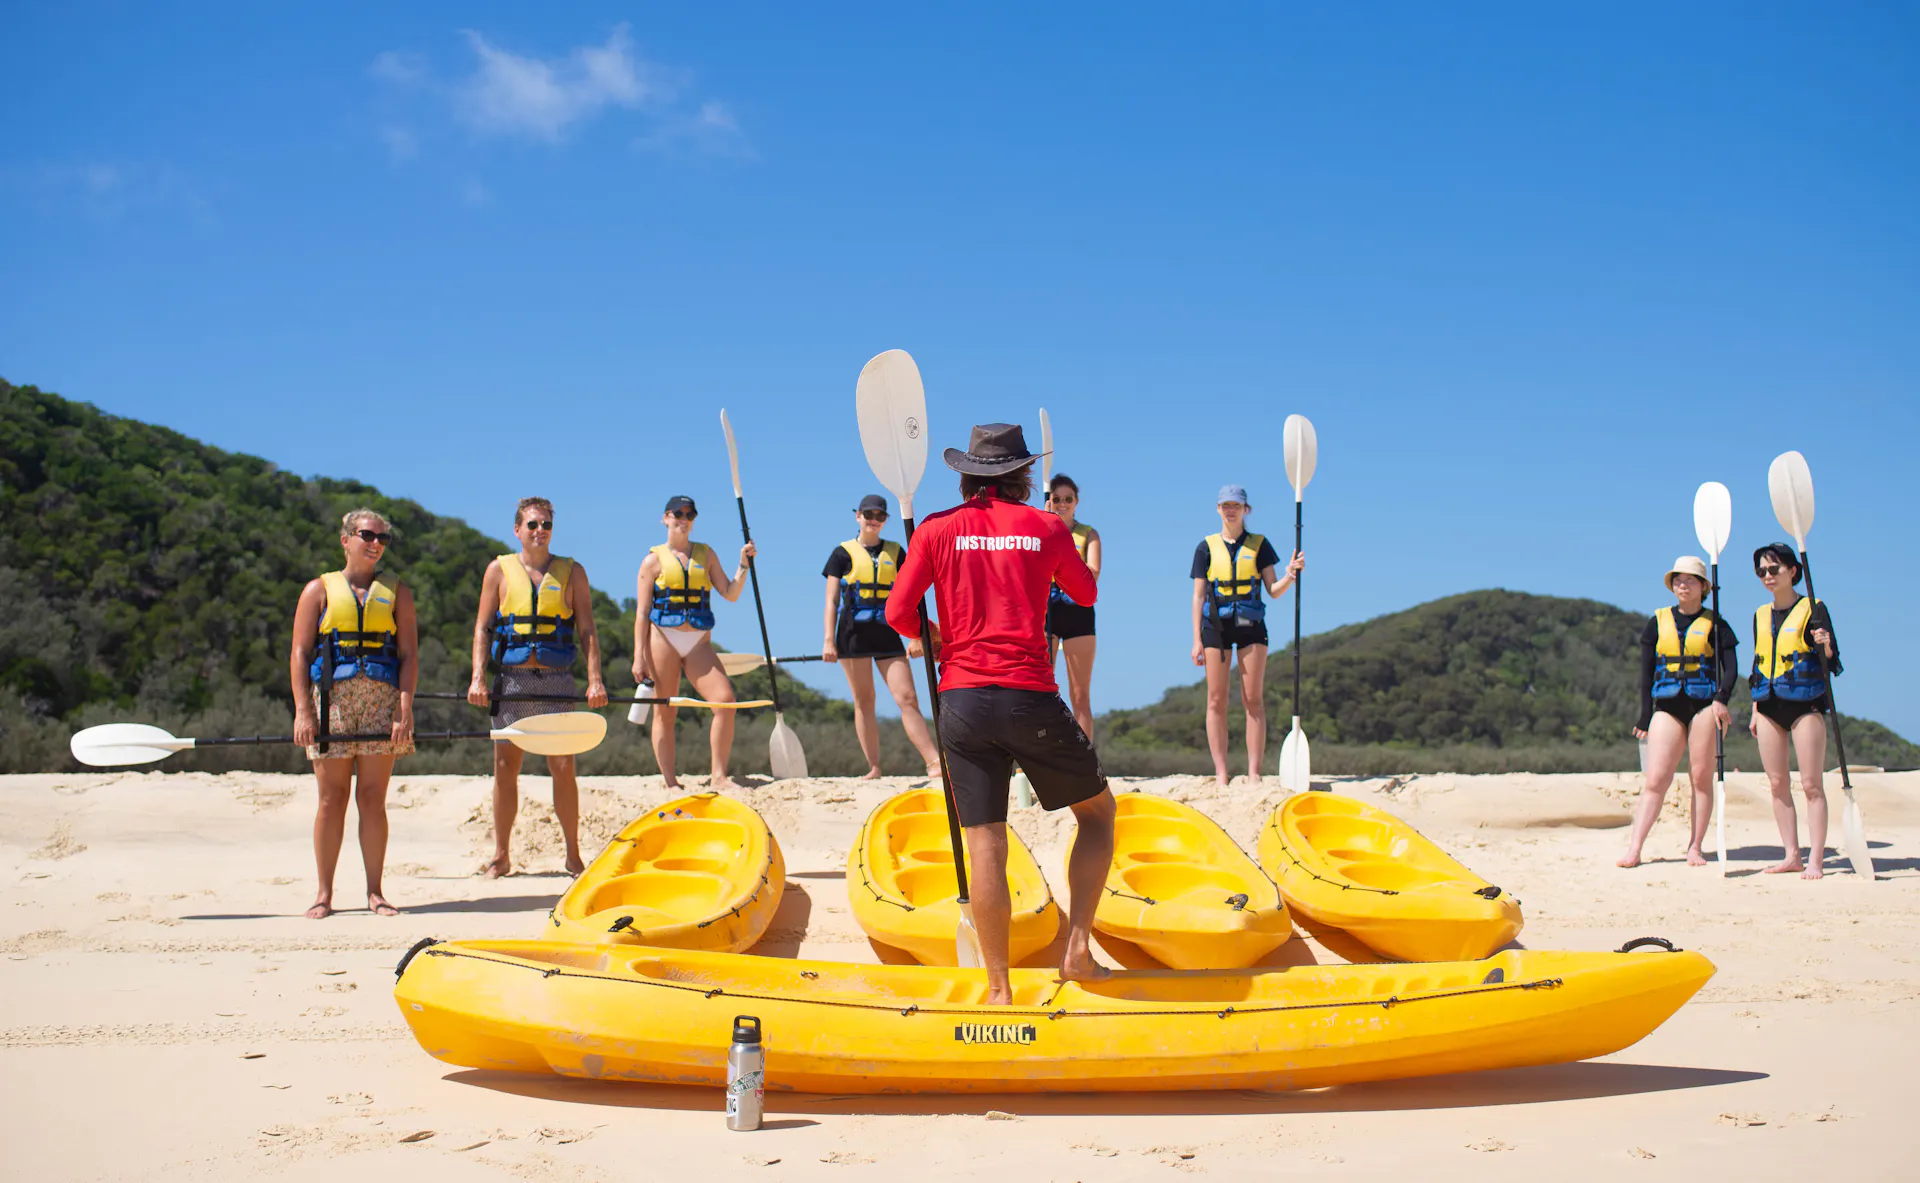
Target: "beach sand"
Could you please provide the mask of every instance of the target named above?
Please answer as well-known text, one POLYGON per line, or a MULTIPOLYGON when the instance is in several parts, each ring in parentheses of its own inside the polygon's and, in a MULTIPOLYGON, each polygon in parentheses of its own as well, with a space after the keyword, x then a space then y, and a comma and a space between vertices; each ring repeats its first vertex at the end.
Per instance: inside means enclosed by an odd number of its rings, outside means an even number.
MULTIPOLYGON (((393 963, 417 938, 535 937, 566 881, 545 778, 526 777, 514 877, 490 882, 474 875, 490 845, 489 782, 472 777, 397 777, 386 893, 407 912, 391 919, 351 910, 319 923, 301 917, 312 896, 310 777, 130 773, 0 777, 0 1136, 7 1179, 616 1180, 668 1178, 1108 1180, 1270 1177, 1310 1169, 1330 1178, 1735 1179, 1897 1179, 1920 1175, 1920 1125, 1908 1113, 1920 1027, 1920 773, 1856 776, 1881 879, 1865 884, 1832 855, 1824 882, 1756 873, 1781 854, 1760 776, 1731 775, 1729 831, 1736 876, 1683 865, 1684 777, 1637 870, 1615 869, 1637 776, 1437 776, 1335 781, 1333 789, 1393 810, 1525 904, 1527 947, 1595 950, 1654 934, 1711 956, 1719 976, 1647 1041, 1598 1062, 1290 1093, 879 1097, 767 1095, 768 1129, 746 1135, 725 1130, 719 1092, 482 1073, 442 1065, 415 1046, 390 996, 393 963)), ((743 795, 764 813, 788 853, 790 880, 762 953, 877 961, 849 914, 841 869, 859 822, 887 795, 917 780, 756 782, 743 795)), ((1212 814, 1250 851, 1279 788, 1166 778, 1122 784, 1181 798, 1212 814)), ((583 809, 590 853, 641 809, 670 797, 657 778, 587 778, 583 809)), ((1016 809, 1015 822, 1059 890, 1069 818, 1016 809)), ((348 834, 336 902, 362 904, 358 848, 348 834)), ((1308 946, 1322 962, 1365 955, 1334 935, 1308 946)))

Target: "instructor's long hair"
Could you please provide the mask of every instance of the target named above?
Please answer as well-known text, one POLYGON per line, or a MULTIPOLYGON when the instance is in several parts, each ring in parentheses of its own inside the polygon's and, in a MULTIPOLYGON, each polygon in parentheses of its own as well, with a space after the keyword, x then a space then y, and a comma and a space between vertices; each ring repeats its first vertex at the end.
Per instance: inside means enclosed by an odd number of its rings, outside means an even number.
POLYGON ((983 492, 995 491, 1004 499, 1023 504, 1030 499, 1033 487, 1033 467, 1030 463, 1016 470, 996 476, 986 476, 964 473, 960 475, 959 487, 963 499, 971 500, 983 492))

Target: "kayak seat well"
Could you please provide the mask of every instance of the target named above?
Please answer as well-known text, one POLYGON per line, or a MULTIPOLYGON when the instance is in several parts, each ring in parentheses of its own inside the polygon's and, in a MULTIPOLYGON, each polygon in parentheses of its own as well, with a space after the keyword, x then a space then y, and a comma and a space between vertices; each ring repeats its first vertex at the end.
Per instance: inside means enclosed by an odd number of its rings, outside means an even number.
POLYGON ((585 902, 584 911, 592 916, 606 910, 638 905, 682 921, 701 919, 713 913, 731 886, 720 874, 696 871, 645 870, 614 877, 596 888, 585 902))

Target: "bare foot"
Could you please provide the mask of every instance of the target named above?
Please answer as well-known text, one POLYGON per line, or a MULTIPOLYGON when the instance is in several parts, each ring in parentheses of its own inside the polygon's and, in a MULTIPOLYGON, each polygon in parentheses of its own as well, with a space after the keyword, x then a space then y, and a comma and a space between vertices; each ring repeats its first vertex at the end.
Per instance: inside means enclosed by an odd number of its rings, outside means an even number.
POLYGON ((678 789, 682 787, 676 776, 669 774, 664 777, 664 787, 668 789, 678 789))
POLYGON ((1010 986, 998 988, 990 988, 985 1004, 991 1006, 1012 1006, 1012 998, 1010 986))
POLYGON ((1616 866, 1623 868, 1631 868, 1639 866, 1641 861, 1639 852, 1635 851, 1624 855, 1616 862, 1616 866))
POLYGON ((1803 879, 1815 880, 1823 878, 1823 870, 1820 866, 1816 865, 1807 867, 1802 874, 1803 879))
POLYGON ((1112 976, 1113 971, 1093 960, 1089 953, 1076 958, 1070 955, 1064 959, 1060 969, 1059 976, 1062 981, 1087 982, 1095 982, 1107 980, 1112 976))
POLYGON ((368 898, 368 909, 372 914, 380 916, 395 916, 400 915, 400 910, 395 907, 380 894, 376 892, 370 892, 368 898))
POLYGON ((1803 872, 1805 868, 1799 859, 1791 859, 1764 869, 1763 873, 1772 874, 1803 872))
POLYGON ((941 773, 938 763, 927 766, 925 774, 927 777, 936 781, 940 779, 941 773))
POLYGON ((1708 859, 1697 847, 1689 849, 1686 853, 1686 861, 1688 865, 1697 867, 1708 865, 1708 859))
POLYGON ((1246 779, 1246 783, 1253 786, 1260 786, 1263 782, 1260 773, 1249 773, 1246 779))
POLYGON ((567 855, 564 866, 570 876, 576 877, 583 873, 586 865, 577 851, 567 855))
POLYGON ((1216 786, 1222 788, 1230 787, 1231 778, 1223 775, 1216 775, 1216 786))
POLYGON ((880 779, 883 775, 882 770, 877 766, 873 766, 859 779, 870 780, 880 779))
POLYGON ((315 920, 327 918, 333 913, 329 899, 323 898, 317 900, 305 913, 306 918, 315 920))
POLYGON ((494 879, 506 877, 512 873, 512 865, 508 855, 498 855, 484 864, 480 871, 485 878, 494 879))
POLYGON ((731 777, 725 774, 710 776, 708 783, 708 789, 714 792, 739 791, 740 787, 731 777))

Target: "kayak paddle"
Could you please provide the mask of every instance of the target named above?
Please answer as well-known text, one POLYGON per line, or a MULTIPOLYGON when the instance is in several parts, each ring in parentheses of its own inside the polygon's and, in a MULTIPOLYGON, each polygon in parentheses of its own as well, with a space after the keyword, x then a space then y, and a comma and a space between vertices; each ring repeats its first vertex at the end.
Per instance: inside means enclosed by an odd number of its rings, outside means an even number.
MULTIPOLYGON (((1817 605, 1805 536, 1813 524, 1815 507, 1811 475, 1805 458, 1797 451, 1788 451, 1775 458, 1770 467, 1768 478, 1770 497, 1779 523, 1791 534, 1799 551, 1800 567, 1807 584, 1806 597, 1817 605)), ((1850 780, 1839 713, 1833 698, 1831 674, 1823 647, 1806 638, 1818 660, 1832 710, 1832 729, 1838 754, 1846 804, 1843 811, 1842 828, 1847 858, 1854 873, 1872 882, 1875 875, 1863 820, 1850 780)), ((1812 853, 1815 859, 1824 859, 1824 850, 1812 853)))
MULTIPOLYGON (((1282 788, 1291 792, 1304 792, 1312 789, 1309 741, 1301 726, 1301 576, 1296 576, 1292 591, 1294 598, 1293 681, 1292 724, 1280 754, 1279 773, 1282 788)), ((1285 468, 1295 495, 1296 512, 1294 553, 1302 551, 1303 526, 1302 509, 1304 489, 1313 477, 1317 461, 1317 437, 1311 422, 1302 415, 1292 414, 1286 419, 1283 432, 1285 468)))
MULTIPOLYGON (((924 386, 916 364, 906 351, 895 349, 878 354, 863 367, 856 386, 856 409, 863 448, 873 473, 899 502, 908 546, 915 530, 912 497, 924 473, 928 454, 924 386)), ((965 848, 945 751, 940 739, 938 678, 927 606, 923 597, 919 606, 923 654, 931 704, 932 728, 939 756, 960 917, 955 938, 957 966, 981 968, 985 963, 972 915, 965 848)))
MULTIPOLYGON (((774 705, 771 699, 724 702, 714 702, 691 697, 647 697, 609 697, 608 705, 623 704, 658 705, 725 710, 756 709, 774 705)), ((586 702, 587 695, 504 694, 490 697, 489 702, 586 702)), ((467 701, 465 692, 418 692, 414 697, 418 699, 449 700, 467 701)))
POLYGON ((1042 469, 1042 490, 1043 498, 1050 498, 1050 488, 1053 446, 1050 419, 1045 407, 1039 409, 1039 422, 1041 431, 1042 449, 1041 457, 1042 469))
MULTIPOLYGON (((726 652, 718 654, 719 662, 723 670, 730 676, 746 673, 770 663, 764 655, 739 652, 726 652)), ((812 654, 771 658, 771 664, 779 665, 801 662, 816 662, 825 660, 820 654, 812 654)))
MULTIPOLYGON (((1693 509, 1696 537, 1709 556, 1712 577, 1713 651, 1716 688, 1721 678, 1719 630, 1724 627, 1720 614, 1718 572, 1718 562, 1730 536, 1731 522, 1731 503, 1729 490, 1722 483, 1710 481, 1702 484, 1697 491, 1693 509)), ((1716 727, 1716 772, 1712 806, 1716 821, 1717 861, 1723 878, 1727 873, 1724 734, 1716 727)))
MULTIPOLYGON (((131 723, 113 723, 86 728, 70 737, 70 752, 82 764, 105 767, 151 763, 183 750, 221 746, 293 744, 292 735, 208 738, 179 738, 156 726, 131 723)), ((594 712, 578 711, 527 717, 508 727, 470 731, 414 732, 414 740, 486 739, 511 742, 524 751, 547 756, 575 755, 595 748, 605 736, 606 720, 594 712)), ((390 739, 390 732, 319 736, 315 742, 380 741, 390 739)))
MULTIPOLYGON (((754 558, 749 557, 748 567, 768 670, 768 678, 775 714, 775 722, 769 738, 769 753, 772 775, 777 779, 805 778, 807 774, 805 756, 798 737, 785 722, 778 698, 777 673, 774 668, 754 558)), ((733 487, 739 512, 744 542, 752 542, 744 503, 735 438, 726 411, 722 408, 720 416, 729 456, 733 487)))

